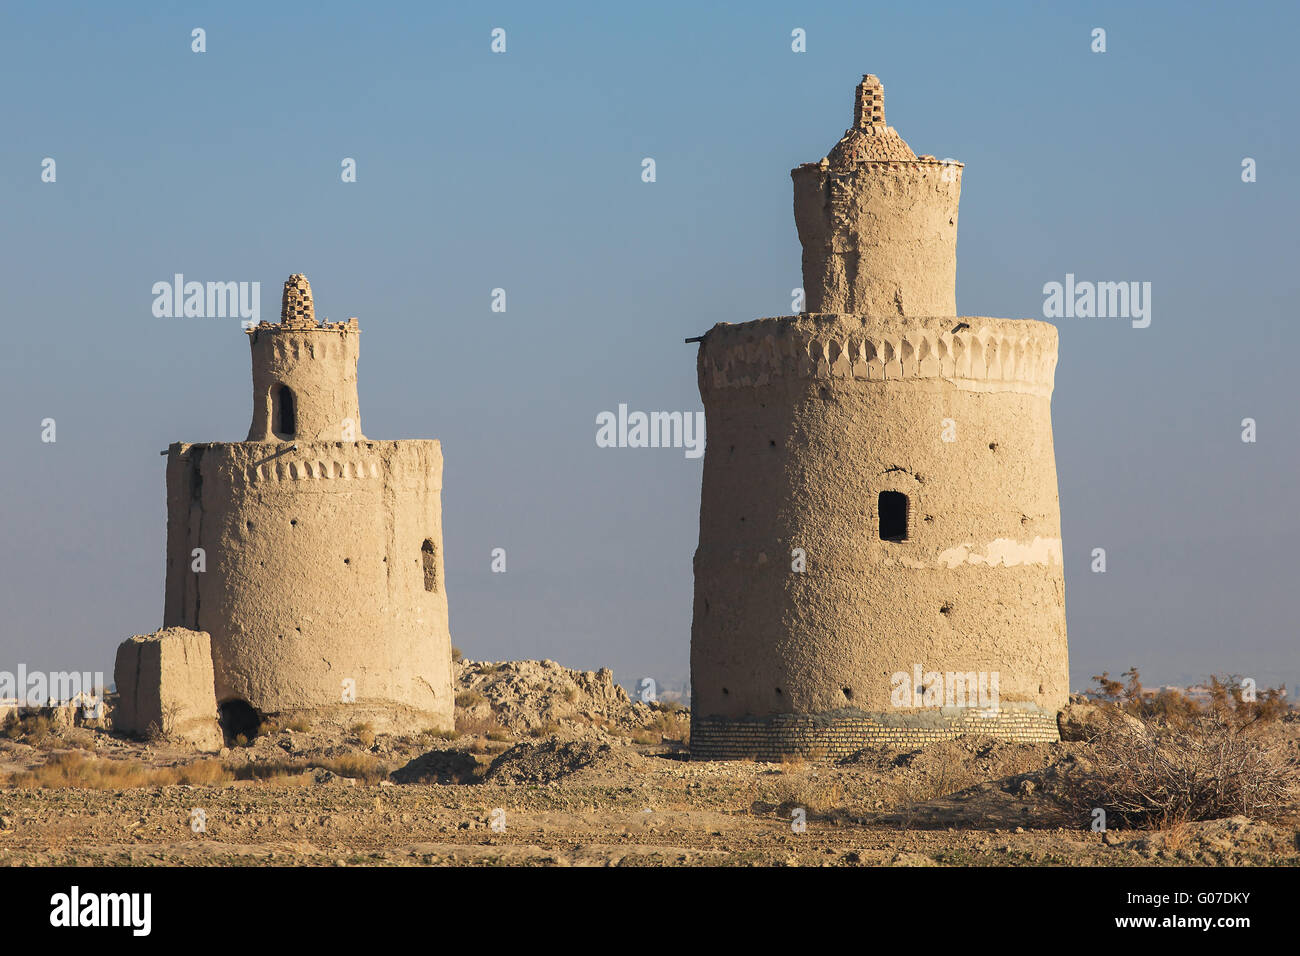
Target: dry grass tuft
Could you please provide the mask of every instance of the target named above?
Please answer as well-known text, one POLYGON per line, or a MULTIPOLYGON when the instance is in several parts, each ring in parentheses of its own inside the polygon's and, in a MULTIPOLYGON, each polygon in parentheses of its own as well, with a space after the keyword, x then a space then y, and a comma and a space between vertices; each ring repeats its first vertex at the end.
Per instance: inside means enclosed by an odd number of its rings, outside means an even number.
POLYGON ((79 752, 54 753, 44 764, 31 770, 13 774, 9 779, 10 785, 19 788, 48 788, 123 789, 155 785, 156 772, 138 763, 90 758, 79 752))
POLYGON ((499 722, 495 716, 491 716, 484 718, 474 718, 461 714, 456 717, 455 728, 459 735, 491 736, 493 734, 506 734, 505 738, 495 738, 498 739, 509 739, 509 733, 499 722))
POLYGON ((903 772, 888 783, 886 791, 895 807, 904 812, 913 811, 918 805, 959 792, 984 781, 984 775, 956 761, 938 762, 924 771, 903 772))
POLYGON ((307 717, 302 715, 296 715, 289 717, 277 717, 261 722, 255 735, 262 736, 274 734, 285 730, 300 733, 307 733, 311 731, 311 724, 307 717))
POLYGON ((215 759, 203 760, 183 766, 152 768, 139 762, 90 757, 79 751, 54 753, 41 767, 11 775, 8 784, 18 788, 74 788, 98 790, 120 790, 144 787, 159 787, 179 784, 198 785, 212 785, 226 783, 236 778, 222 762, 215 759))
POLYGON ((366 783, 375 783, 387 777, 390 769, 383 761, 369 754, 351 754, 330 758, 274 758, 231 767, 215 757, 169 767, 150 767, 140 762, 89 757, 80 751, 56 752, 42 766, 11 775, 6 782, 8 786, 19 788, 75 788, 99 790, 118 790, 179 785, 202 786, 221 786, 237 780, 267 782, 284 785, 317 769, 327 770, 340 776, 358 779, 366 783))
POLYGON ((537 727, 533 728, 529 731, 530 736, 537 738, 545 737, 557 733, 562 729, 560 724, 553 720, 549 720, 537 727))
POLYGON ((799 754, 783 754, 780 763, 781 772, 787 774, 801 772, 807 768, 808 762, 804 756, 799 754))
POLYGON ((775 799, 781 807, 800 807, 814 814, 826 814, 844 807, 845 795, 843 785, 838 779, 822 779, 807 772, 797 772, 792 770, 784 773, 775 786, 775 799))
POLYGON ((653 716, 642 726, 644 732, 654 735, 654 739, 648 742, 659 743, 664 740, 678 742, 685 744, 689 742, 690 722, 689 712, 685 711, 679 704, 659 702, 653 705, 653 716))
POLYGON ((174 768, 178 777, 177 782, 187 785, 200 786, 223 784, 234 780, 234 774, 221 760, 213 758, 198 761, 194 763, 174 768))
POLYGON ((382 760, 370 754, 347 754, 332 758, 314 759, 309 762, 311 766, 331 771, 339 776, 359 779, 366 783, 375 783, 387 777, 390 769, 382 760))

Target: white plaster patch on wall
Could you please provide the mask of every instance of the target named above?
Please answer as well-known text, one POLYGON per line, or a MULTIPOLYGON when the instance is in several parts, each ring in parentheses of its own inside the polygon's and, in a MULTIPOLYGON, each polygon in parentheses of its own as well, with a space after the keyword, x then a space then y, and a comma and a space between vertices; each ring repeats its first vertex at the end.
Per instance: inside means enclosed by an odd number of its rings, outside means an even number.
POLYGON ((976 551, 972 543, 965 543, 941 552, 938 558, 939 563, 949 569, 953 569, 963 564, 998 566, 1036 565, 1063 564, 1061 539, 1035 537, 1032 542, 1022 543, 1013 539, 1001 538, 993 540, 986 545, 983 553, 976 551))

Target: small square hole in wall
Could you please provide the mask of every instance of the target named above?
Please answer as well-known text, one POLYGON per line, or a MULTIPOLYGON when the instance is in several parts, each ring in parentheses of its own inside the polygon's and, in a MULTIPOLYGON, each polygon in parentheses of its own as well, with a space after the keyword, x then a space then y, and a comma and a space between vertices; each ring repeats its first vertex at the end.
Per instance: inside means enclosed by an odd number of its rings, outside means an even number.
POLYGON ((879 533, 881 540, 900 542, 907 540, 908 534, 909 500, 906 494, 893 491, 884 491, 880 493, 878 501, 879 533))

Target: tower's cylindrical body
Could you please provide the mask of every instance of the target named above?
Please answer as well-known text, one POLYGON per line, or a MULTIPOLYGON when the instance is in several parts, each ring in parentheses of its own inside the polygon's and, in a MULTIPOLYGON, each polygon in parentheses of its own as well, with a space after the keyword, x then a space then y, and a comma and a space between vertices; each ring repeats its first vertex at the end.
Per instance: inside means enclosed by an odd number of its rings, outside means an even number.
POLYGON ((797 228, 803 248, 803 276, 808 311, 877 315, 956 315, 955 278, 957 221, 962 165, 927 159, 866 162, 841 170, 813 163, 792 170, 797 228))
POLYGON ((872 744, 918 744, 971 732, 1018 740, 1057 740, 1056 713, 1069 697, 1060 521, 1050 411, 1058 342, 1055 327, 1038 321, 955 317, 955 247, 960 165, 916 156, 885 123, 880 82, 868 75, 858 89, 855 123, 826 160, 795 169, 795 217, 803 244, 808 313, 711 328, 698 349, 698 376, 707 425, 691 646, 692 752, 695 757, 775 759, 785 754, 841 756, 872 744))
POLYGON ((253 415, 247 441, 303 440, 308 441, 362 440, 357 385, 359 330, 344 323, 308 330, 283 329, 279 326, 255 327, 249 331, 253 365, 253 415))
POLYGON ((312 710, 361 715, 370 709, 415 711, 409 724, 423 728, 452 721, 451 659, 440 506, 442 457, 438 441, 297 442, 297 449, 266 443, 176 444, 169 449, 167 598, 163 624, 207 631, 211 639, 218 702, 243 701, 262 714, 312 710), (203 548, 204 570, 195 571, 193 550, 203 548))
POLYGON ((1057 343, 1055 328, 1042 322, 976 318, 954 335, 955 319, 866 320, 859 316, 803 315, 713 327, 699 349, 698 372, 707 425, 691 649, 692 751, 697 757, 776 757, 787 752, 842 755, 872 743, 919 743, 971 731, 1024 740, 1056 739, 1055 714, 1069 697, 1059 509, 1049 413, 1057 343))

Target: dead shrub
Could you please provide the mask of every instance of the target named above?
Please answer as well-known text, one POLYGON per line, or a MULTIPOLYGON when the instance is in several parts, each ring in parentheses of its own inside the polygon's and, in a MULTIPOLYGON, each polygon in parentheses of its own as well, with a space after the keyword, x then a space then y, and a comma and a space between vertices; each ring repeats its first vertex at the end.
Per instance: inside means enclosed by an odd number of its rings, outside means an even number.
POLYGON ((1108 670, 1092 677, 1099 687, 1091 694, 1095 699, 1142 720, 1159 720, 1168 727, 1189 728, 1196 726, 1200 718, 1208 714, 1217 715, 1230 725, 1241 726, 1253 723, 1263 724, 1277 720, 1288 712, 1284 686, 1262 689, 1250 700, 1246 699, 1241 680, 1213 675, 1209 678, 1210 701, 1204 706, 1178 689, 1165 688, 1156 693, 1144 690, 1137 667, 1131 667, 1120 676, 1128 679, 1127 683, 1111 679, 1108 670))
POLYGON ((376 736, 372 724, 368 722, 355 724, 350 728, 350 732, 357 737, 360 744, 363 748, 368 749, 374 746, 376 740, 376 736))
POLYGON ((79 751, 54 753, 42 766, 11 775, 6 784, 20 788, 76 788, 100 790, 116 790, 177 785, 206 786, 222 785, 237 780, 288 783, 314 769, 324 769, 343 777, 357 778, 366 783, 374 783, 387 777, 390 769, 384 762, 369 754, 352 754, 331 758, 273 758, 231 767, 215 757, 170 767, 149 767, 139 762, 89 757, 79 751))
POLYGON ((644 724, 642 730, 655 736, 653 743, 658 743, 664 740, 685 743, 689 741, 690 721, 689 712, 674 703, 655 702, 653 714, 644 724))
POLYGON ((267 759, 245 764, 234 769, 234 778, 241 780, 272 781, 280 782, 287 778, 298 777, 314 769, 327 770, 341 777, 357 778, 366 783, 373 783, 388 777, 389 769, 386 763, 371 754, 347 754, 336 757, 293 758, 289 757, 267 759))
POLYGON ((1064 769, 1057 799, 1086 818, 1096 808, 1104 808, 1109 822, 1135 828, 1166 827, 1179 823, 1243 815, 1260 820, 1277 819, 1295 811, 1300 792, 1300 763, 1277 750, 1260 730, 1267 717, 1251 717, 1232 707, 1170 718, 1163 716, 1134 716, 1114 704, 1102 706, 1102 729, 1093 742, 1095 753, 1086 766, 1064 769))
POLYGON ((39 746, 51 735, 53 728, 52 722, 48 717, 41 715, 33 715, 19 716, 15 714, 11 714, 4 728, 4 735, 12 740, 21 741, 33 746, 39 746))

